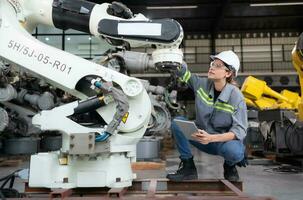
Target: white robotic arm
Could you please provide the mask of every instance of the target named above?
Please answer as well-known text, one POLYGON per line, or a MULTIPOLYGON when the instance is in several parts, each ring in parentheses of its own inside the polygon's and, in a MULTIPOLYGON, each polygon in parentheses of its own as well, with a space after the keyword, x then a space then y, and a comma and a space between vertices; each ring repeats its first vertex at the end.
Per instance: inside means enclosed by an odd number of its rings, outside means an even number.
POLYGON ((81 0, 17 0, 9 0, 14 6, 20 19, 23 21, 25 27, 29 30, 33 30, 37 24, 43 24, 53 26, 62 29, 73 29, 89 33, 97 37, 102 37, 106 39, 112 44, 120 45, 125 42, 129 43, 131 47, 151 45, 155 46, 156 48, 152 55, 152 60, 154 65, 159 68, 163 68, 167 67, 172 68, 179 66, 182 62, 183 58, 183 54, 179 47, 183 38, 183 30, 179 23, 172 19, 166 19, 150 20, 141 14, 138 14, 133 17, 129 13, 126 18, 117 17, 113 15, 113 6, 107 3, 97 4, 81 0))
POLYGON ((130 163, 135 160, 136 144, 143 135, 147 127, 151 114, 151 103, 147 93, 139 80, 122 74, 58 49, 49 46, 37 40, 28 32, 39 24, 45 24, 64 29, 71 28, 91 33, 96 36, 113 40, 126 41, 133 45, 155 45, 157 48, 152 56, 152 63, 160 67, 177 67, 183 62, 182 53, 179 48, 183 35, 181 26, 174 20, 150 21, 141 15, 128 19, 119 18, 108 14, 109 3, 99 5, 79 0, 1 0, 0 5, 0 57, 8 62, 13 63, 52 85, 65 91, 77 97, 83 101, 77 101, 57 107, 51 110, 43 111, 33 117, 33 123, 43 130, 57 130, 64 134, 61 152, 41 153, 31 156, 30 176, 29 185, 36 187, 62 188, 85 187, 123 187, 130 186, 134 177, 131 171, 130 163), (99 127, 86 127, 73 121, 68 117, 78 112, 83 112, 90 109, 96 110, 103 119, 107 125, 99 127), (88 98, 87 91, 92 88, 101 92, 102 96, 88 98), (148 29, 152 33, 147 36, 137 30, 139 25, 148 29), (100 134, 108 131, 111 136, 100 134), (168 31, 174 34, 167 36, 168 31), (41 166, 47 166, 42 171, 41 166), (113 82, 113 86, 107 85, 113 82), (153 33, 151 29, 156 29, 153 33))
MULTIPOLYGON (((138 104, 138 98, 144 93, 142 85, 139 80, 129 77, 86 60, 68 53, 49 46, 37 40, 26 31, 23 28, 18 21, 15 11, 11 5, 6 1, 1 1, 1 20, 2 20, 0 32, 1 39, 0 54, 1 57, 20 66, 53 85, 81 99, 87 99, 86 95, 81 91, 77 90, 77 85, 81 84, 80 80, 90 76, 97 76, 108 82, 113 82, 119 85, 124 92, 129 98, 130 104, 138 104)), ((102 108, 99 112, 102 117, 109 123, 113 116, 114 105, 102 108)), ((128 120, 131 121, 136 121, 136 124, 129 123, 120 128, 126 132, 135 130, 138 126, 142 126, 145 120, 143 116, 139 121, 135 120, 128 120)), ((148 116, 148 111, 145 113, 140 111, 137 115, 148 116)), ((143 107, 145 103, 143 99, 142 104, 143 107)), ((131 115, 129 119, 130 119, 136 115, 131 115)), ((131 111, 133 109, 131 105, 130 107, 131 111)))

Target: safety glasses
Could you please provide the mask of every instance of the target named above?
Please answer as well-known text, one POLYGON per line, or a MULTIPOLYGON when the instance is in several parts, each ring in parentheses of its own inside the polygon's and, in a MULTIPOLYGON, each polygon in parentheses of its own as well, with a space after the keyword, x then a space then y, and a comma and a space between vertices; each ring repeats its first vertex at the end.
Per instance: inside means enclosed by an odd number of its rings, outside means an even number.
POLYGON ((227 71, 230 71, 225 65, 217 63, 214 62, 216 61, 212 61, 210 64, 210 67, 216 69, 223 69, 227 71))

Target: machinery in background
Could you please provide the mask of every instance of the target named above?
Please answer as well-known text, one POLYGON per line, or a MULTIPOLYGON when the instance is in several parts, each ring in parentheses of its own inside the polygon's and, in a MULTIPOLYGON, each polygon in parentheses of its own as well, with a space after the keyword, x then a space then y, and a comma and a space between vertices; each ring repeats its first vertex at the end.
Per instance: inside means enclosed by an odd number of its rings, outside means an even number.
POLYGON ((301 99, 298 105, 298 115, 299 113, 298 119, 301 121, 303 121, 303 34, 302 32, 295 46, 292 51, 292 61, 293 65, 298 73, 300 86, 301 90, 301 99))
POLYGON ((257 108, 258 116, 254 120, 250 120, 250 124, 254 124, 248 129, 247 144, 255 151, 261 150, 260 146, 263 142, 264 152, 274 152, 278 157, 291 156, 303 156, 303 92, 303 39, 303 34, 301 34, 292 52, 293 64, 299 76, 301 91, 301 98, 298 93, 284 90, 280 93, 278 93, 268 87, 265 81, 262 81, 250 76, 244 82, 241 89, 248 106, 257 108), (250 138, 254 138, 257 145, 253 145, 254 140, 250 138))
MULTIPOLYGON (((170 102, 173 106, 175 92, 152 86, 126 74, 117 69, 124 66, 131 68, 154 67, 160 70, 176 70, 181 64, 184 56, 179 48, 183 38, 183 31, 179 23, 171 19, 150 20, 141 14, 134 15, 125 5, 116 2, 97 4, 81 0, 2 0, 0 4, 0 56, 2 61, 1 70, 1 108, 0 113, 2 134, 10 130, 15 131, 14 136, 25 136, 39 140, 41 131, 47 135, 62 134, 62 148, 58 151, 39 153, 31 156, 29 182, 30 187, 63 188, 86 187, 129 187, 135 177, 131 170, 131 162, 136 161, 136 145, 149 128, 150 133, 167 126, 163 119, 167 117, 167 112, 157 97, 164 96, 164 102, 170 102), (70 28, 89 33, 123 49, 116 51, 127 65, 121 65, 113 70, 110 66, 115 64, 115 59, 109 59, 107 67, 84 59, 47 45, 39 41, 30 34, 39 23, 62 29, 70 28), (151 55, 145 55, 147 59, 130 59, 125 53, 130 47, 151 46, 156 47, 151 55), (141 61, 149 61, 142 65, 141 61)), ((17 145, 9 142, 7 145, 17 145)))
MULTIPOLYGON (((41 130, 32 124, 32 118, 38 111, 51 109, 60 104, 63 92, 60 92, 44 82, 21 70, 16 70, 13 64, 9 64, 3 60, 0 64, 0 72, 1 76, 0 81, 0 105, 1 103, 0 112, 0 136, 3 148, 3 153, 8 154, 29 154, 36 153, 40 147, 40 141, 46 145, 60 146, 61 141, 53 143, 52 139, 59 137, 59 134, 53 131, 51 134, 41 134, 41 130)), ((43 145, 41 150, 48 150, 48 148, 45 149, 43 145)))
POLYGON ((284 109, 297 110, 299 104, 301 100, 299 94, 288 90, 284 90, 280 93, 277 92, 268 87, 265 81, 260 80, 255 78, 251 76, 248 76, 245 80, 242 86, 241 90, 245 98, 246 103, 250 106, 255 107, 260 110, 277 109, 284 109))
POLYGON ((260 110, 258 118, 261 123, 261 127, 262 133, 265 137, 264 144, 264 150, 268 152, 274 152, 278 156, 294 156, 303 155, 303 127, 300 121, 296 121, 297 117, 293 111, 289 110, 273 109, 275 110, 271 110, 261 111, 260 110))
POLYGON ((255 153, 256 154, 260 153, 262 154, 264 150, 264 145, 265 137, 261 134, 265 131, 260 131, 260 124, 258 118, 258 110, 253 109, 249 109, 247 114, 248 118, 248 125, 247 134, 245 138, 244 142, 246 145, 246 147, 249 152, 249 154, 255 153))

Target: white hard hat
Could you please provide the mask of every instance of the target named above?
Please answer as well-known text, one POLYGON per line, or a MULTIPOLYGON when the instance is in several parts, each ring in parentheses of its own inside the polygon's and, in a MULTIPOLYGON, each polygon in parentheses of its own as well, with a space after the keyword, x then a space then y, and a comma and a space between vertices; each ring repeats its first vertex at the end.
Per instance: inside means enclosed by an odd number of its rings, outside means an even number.
POLYGON ((229 50, 227 51, 223 51, 220 53, 216 55, 212 55, 209 57, 213 60, 216 59, 220 59, 222 61, 226 64, 229 65, 225 67, 232 68, 235 72, 235 76, 237 76, 238 71, 240 67, 240 62, 238 57, 233 51, 229 50))

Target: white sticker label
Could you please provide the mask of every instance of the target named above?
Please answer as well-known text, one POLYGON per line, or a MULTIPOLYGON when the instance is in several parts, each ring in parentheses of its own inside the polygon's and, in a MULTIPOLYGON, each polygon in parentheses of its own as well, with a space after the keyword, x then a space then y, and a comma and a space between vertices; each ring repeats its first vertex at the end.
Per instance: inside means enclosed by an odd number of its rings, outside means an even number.
POLYGON ((161 33, 162 25, 158 23, 119 23, 118 26, 118 34, 121 35, 135 35, 152 36, 161 36, 161 33))

